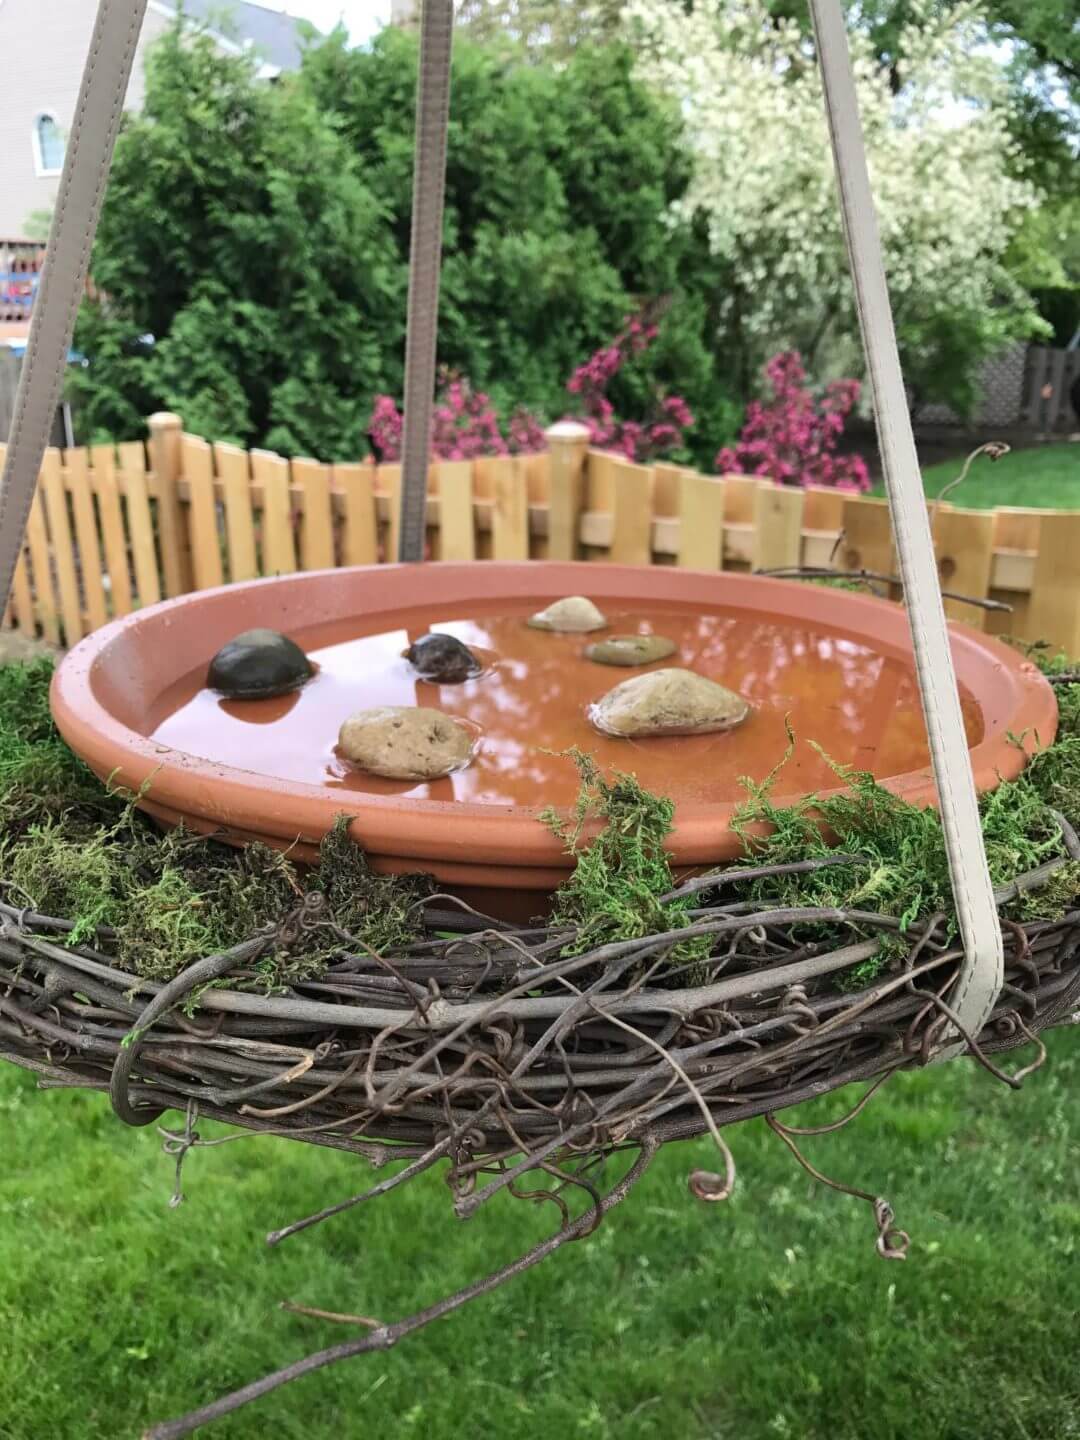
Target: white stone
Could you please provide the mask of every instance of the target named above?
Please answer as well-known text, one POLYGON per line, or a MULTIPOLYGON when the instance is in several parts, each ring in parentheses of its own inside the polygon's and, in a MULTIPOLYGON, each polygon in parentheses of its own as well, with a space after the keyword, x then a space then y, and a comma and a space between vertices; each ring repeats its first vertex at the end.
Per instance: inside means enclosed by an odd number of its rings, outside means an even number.
POLYGON ((534 628, 567 633, 584 633, 604 628, 608 622, 603 614, 592 601, 582 596, 565 597, 554 602, 530 618, 527 623, 534 628))

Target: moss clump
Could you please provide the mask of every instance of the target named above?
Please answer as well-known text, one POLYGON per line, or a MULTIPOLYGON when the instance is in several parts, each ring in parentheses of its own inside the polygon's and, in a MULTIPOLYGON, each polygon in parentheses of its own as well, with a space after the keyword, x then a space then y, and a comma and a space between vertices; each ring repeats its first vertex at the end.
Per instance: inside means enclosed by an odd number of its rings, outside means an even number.
POLYGON ((342 817, 321 844, 319 865, 313 880, 314 887, 324 895, 336 926, 356 939, 361 945, 377 951, 404 945, 416 938, 422 899, 435 890, 430 877, 424 875, 382 876, 373 871, 363 850, 349 838, 347 818, 342 817))
MULTIPOLYGON (((166 979, 204 955, 218 953, 261 932, 275 932, 305 894, 294 869, 284 854, 256 844, 237 850, 178 829, 163 835, 148 827, 142 817, 132 812, 129 835, 115 857, 131 866, 131 880, 115 925, 117 954, 123 966, 149 978, 166 979)), ((313 955, 311 943, 302 948, 273 942, 259 973, 268 984, 280 984, 326 968, 322 955, 313 955)))
MULTIPOLYGON (((790 736, 788 752, 764 782, 743 781, 748 798, 732 820, 753 864, 778 864, 842 852, 866 862, 857 866, 831 866, 803 875, 765 879, 747 885, 747 896, 790 904, 872 909, 897 917, 905 928, 916 916, 951 910, 951 892, 944 834, 938 811, 911 806, 877 783, 872 774, 828 763, 846 788, 832 796, 808 795, 792 806, 778 807, 771 798, 776 781, 794 751, 795 739, 790 736), (753 832, 762 823, 771 828, 763 838, 753 832)), ((1080 813, 1080 741, 1068 739, 1036 755, 1018 779, 1003 783, 981 800, 982 827, 992 881, 999 886, 1065 852, 1061 830, 1052 810, 1080 813)))
POLYGON ((861 594, 878 594, 881 592, 871 582, 847 577, 836 577, 824 575, 812 577, 809 583, 829 588, 861 594))
POLYGON ((0 869, 20 899, 42 913, 76 920, 68 942, 76 945, 92 936, 100 927, 110 925, 117 918, 119 901, 118 884, 121 878, 107 848, 107 836, 69 838, 62 820, 49 819, 33 824, 18 843, 5 838, 0 852, 0 869))
MULTIPOLYGON (((829 866, 806 874, 759 879, 733 891, 761 903, 874 911, 898 918, 902 933, 917 917, 943 912, 951 929, 956 927, 943 828, 936 810, 914 808, 879 785, 870 774, 833 766, 847 788, 838 796, 806 797, 791 807, 777 807, 770 797, 775 781, 792 749, 762 785, 745 781, 749 797, 732 822, 744 839, 750 864, 779 864, 841 852, 858 858, 859 864, 829 866), (762 822, 773 829, 763 837, 752 833, 762 822)), ((989 870, 994 887, 1005 885, 1049 860, 1063 858, 1067 852, 1055 810, 1075 825, 1080 816, 1080 737, 1069 736, 1034 756, 1021 776, 982 797, 980 809, 989 870)), ((1057 919, 1074 907, 1080 894, 1080 865, 1068 864, 1056 873, 1048 885, 1009 904, 1003 913, 1016 920, 1057 919)), ((861 985, 885 969, 898 952, 887 936, 881 937, 878 955, 854 970, 848 979, 861 985)))
POLYGON ((1023 775, 1023 781, 1048 805, 1062 813, 1075 825, 1080 813, 1080 735, 1059 738, 1054 745, 1036 754, 1029 763, 1023 775))
MULTIPOLYGON (((591 757, 576 749, 566 753, 578 768, 582 780, 577 801, 569 822, 549 808, 540 816, 576 859, 573 875, 555 894, 553 923, 574 927, 578 933, 567 954, 581 953, 603 943, 638 938, 659 931, 679 929, 690 923, 688 900, 663 901, 662 897, 675 886, 664 841, 672 829, 674 802, 645 791, 633 775, 616 772, 608 779, 591 757), (586 826, 598 822, 603 826, 590 844, 581 845, 586 826)), ((681 964, 708 956, 708 937, 696 937, 675 946, 670 958, 681 964)))
POLYGON ((65 745, 53 726, 48 706, 51 661, 0 666, 0 889, 12 903, 76 922, 68 944, 92 940, 122 968, 149 979, 166 980, 198 959, 265 932, 268 948, 253 972, 257 983, 273 987, 322 972, 333 957, 356 946, 375 949, 409 942, 420 930, 418 902, 431 887, 422 877, 386 878, 373 873, 341 821, 323 843, 318 869, 304 870, 284 854, 255 843, 240 850, 178 828, 164 834, 134 806, 134 798, 102 785, 65 745), (325 902, 314 919, 303 903, 317 890, 325 902))
MULTIPOLYGON (((749 797, 732 822, 744 839, 752 864, 778 864, 840 852, 858 857, 862 864, 830 866, 807 874, 757 880, 745 886, 746 897, 800 906, 814 905, 874 911, 896 917, 905 929, 916 917, 953 910, 944 832, 937 811, 913 807, 886 790, 868 773, 833 767, 847 787, 841 794, 825 797, 807 796, 791 807, 776 807, 770 796, 778 771, 759 786, 746 781, 749 797), (765 822, 773 831, 764 837, 752 834, 753 827, 765 822), (831 834, 828 841, 822 832, 822 823, 831 834)), ((1064 853, 1061 830, 1043 793, 1052 772, 1039 769, 1040 756, 1018 780, 1004 783, 982 799, 981 810, 989 869, 994 886, 1002 885, 1064 853)))
POLYGON ((1004 912, 1009 918, 1022 923, 1041 920, 1050 921, 1061 919, 1076 906, 1077 898, 1080 894, 1080 862, 1071 861, 1053 874, 1038 890, 1024 893, 1006 907, 1004 912))
POLYGON ((125 800, 110 793, 61 740, 52 722, 47 695, 54 665, 48 657, 0 666, 0 832, 7 841, 62 816, 68 817, 67 839, 81 832, 94 832, 103 824, 120 816, 125 800))

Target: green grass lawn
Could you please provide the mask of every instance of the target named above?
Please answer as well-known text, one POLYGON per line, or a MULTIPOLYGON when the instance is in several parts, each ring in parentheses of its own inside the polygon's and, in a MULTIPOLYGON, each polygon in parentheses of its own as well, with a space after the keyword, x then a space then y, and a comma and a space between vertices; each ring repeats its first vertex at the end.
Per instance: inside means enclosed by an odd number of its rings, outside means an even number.
MULTIPOLYGON (((975 461, 965 482, 948 497, 951 503, 968 508, 987 509, 999 506, 1058 509, 1080 509, 1080 442, 1012 451, 997 462, 981 457, 975 461)), ((964 462, 962 458, 931 466, 924 471, 924 486, 928 496, 936 497, 946 485, 960 474, 964 462)), ((879 486, 875 493, 884 493, 879 486)))
MULTIPOLYGON (((734 1199, 708 1208, 687 1196, 687 1172, 714 1161, 706 1143, 670 1148, 631 1199, 592 1237, 390 1353, 358 1359, 286 1388, 206 1432, 224 1440, 410 1440, 616 1440, 1069 1440, 1080 1435, 1080 1030, 1051 1036, 1051 1064, 1014 1094, 965 1061, 895 1078, 849 1130, 805 1143, 824 1171, 888 1196, 914 1241, 905 1265, 876 1259, 869 1207, 813 1185, 760 1121, 729 1132, 741 1174, 734 1199)), ((350 1157, 259 1137, 190 1155, 182 1207, 168 1209, 173 1169, 154 1130, 126 1131, 98 1095, 36 1092, 31 1076, 0 1069, 0 1435, 5 1440, 119 1440, 348 1333, 276 1310, 280 1298, 392 1319, 501 1262, 547 1231, 549 1214, 505 1197, 464 1225, 452 1219, 448 1194, 434 1176, 267 1251, 264 1232, 364 1186, 369 1171, 350 1157)), ((812 1119, 840 1113, 844 1100, 821 1101, 812 1119)))

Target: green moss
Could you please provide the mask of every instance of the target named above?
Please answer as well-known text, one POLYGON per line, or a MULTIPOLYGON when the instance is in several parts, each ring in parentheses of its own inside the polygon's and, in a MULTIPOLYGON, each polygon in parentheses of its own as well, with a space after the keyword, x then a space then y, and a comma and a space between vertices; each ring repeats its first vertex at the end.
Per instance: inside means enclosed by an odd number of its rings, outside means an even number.
POLYGON ((1005 912, 1008 917, 1019 922, 1042 920, 1053 921, 1061 918, 1076 906, 1077 898, 1080 894, 1080 863, 1073 861, 1060 868, 1038 891, 1026 892, 1005 908, 1005 912))
POLYGON ((853 992, 863 989, 892 967, 901 963, 908 953, 908 946, 900 937, 888 934, 879 937, 877 952, 869 957, 837 975, 835 983, 840 991, 853 992))
POLYGON ((116 929, 116 947, 125 964, 147 978, 168 979, 196 959, 216 952, 214 925, 203 899, 179 870, 167 869, 154 883, 137 887, 137 903, 125 905, 122 919, 116 929))
POLYGON ((373 871, 363 850, 349 837, 349 818, 342 815, 320 845, 320 863, 313 884, 325 897, 336 924, 363 945, 377 951, 406 944, 417 937, 422 898, 434 892, 433 881, 426 875, 382 876, 373 871))
POLYGON ((0 831, 8 841, 62 815, 68 818, 68 838, 81 831, 95 832, 103 822, 117 818, 124 808, 124 799, 111 794, 61 740, 52 722, 47 699, 53 666, 49 657, 0 666, 0 831))
POLYGON ((21 900, 42 913, 76 920, 68 942, 75 945, 91 937, 99 927, 112 925, 122 916, 124 880, 109 850, 106 836, 69 838, 60 819, 33 825, 18 844, 6 841, 0 853, 0 869, 21 900))
POLYGON ((0 776, 6 759, 21 745, 26 746, 53 741, 56 737, 49 707, 49 687, 53 671, 53 663, 50 657, 39 657, 28 661, 0 666, 0 713, 4 717, 0 732, 0 776))
MULTIPOLYGON (((848 787, 837 796, 807 796, 791 807, 777 807, 770 797, 778 770, 759 786, 747 781, 748 799, 732 822, 746 842, 749 857, 755 865, 783 863, 842 851, 870 864, 830 866, 808 874, 749 882, 747 897, 801 906, 815 905, 875 911, 898 918, 904 928, 918 916, 953 910, 944 832, 937 811, 913 807, 879 785, 870 774, 836 766, 835 771, 848 787), (763 822, 773 828, 764 838, 752 833, 763 822), (829 842, 823 837, 822 823, 832 832, 829 842)), ((981 810, 988 863, 993 883, 999 886, 1064 853, 1060 828, 1051 811, 1050 791, 1057 802, 1064 800, 1062 776, 1071 776, 1073 765, 1080 767, 1080 754, 1057 757, 1057 747, 1036 758, 1018 780, 1004 783, 982 799, 981 810)))
POLYGON ((376 876, 341 822, 324 841, 317 870, 303 869, 286 855, 256 843, 240 850, 178 828, 163 833, 135 807, 134 798, 104 787, 61 741, 47 709, 51 661, 0 666, 0 881, 12 902, 76 922, 67 942, 75 945, 92 938, 110 953, 120 967, 147 978, 167 980, 201 956, 223 951, 262 932, 267 936, 266 951, 252 971, 258 984, 272 988, 324 971, 331 957, 358 945, 374 948, 407 943, 419 932, 417 903, 431 887, 424 878, 376 876), (299 924, 300 907, 315 890, 327 900, 312 923, 309 909, 299 924))
MULTIPOLYGON (((578 933, 566 953, 581 953, 597 945, 684 927, 689 922, 687 901, 679 900, 663 903, 662 897, 675 886, 664 841, 673 828, 674 802, 645 792, 633 775, 620 772, 606 778, 591 757, 576 749, 566 752, 581 774, 581 786, 574 811, 568 823, 550 808, 540 817, 562 841, 576 862, 572 877, 555 893, 553 922, 575 927, 578 933), (581 845, 586 827, 598 823, 602 827, 590 844, 581 845)), ((708 955, 709 940, 696 938, 675 946, 671 958, 682 964, 708 955)))
POLYGON ((809 583, 839 590, 864 594, 868 593, 878 593, 871 582, 846 577, 816 576, 810 579, 809 583))

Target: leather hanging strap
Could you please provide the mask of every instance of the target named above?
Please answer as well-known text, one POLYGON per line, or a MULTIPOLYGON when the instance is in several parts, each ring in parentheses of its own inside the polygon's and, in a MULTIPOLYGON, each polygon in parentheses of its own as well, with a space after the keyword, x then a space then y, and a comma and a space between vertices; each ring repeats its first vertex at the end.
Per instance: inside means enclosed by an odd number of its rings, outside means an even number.
MULTIPOLYGON (((950 873, 965 955, 950 1004, 967 1033, 977 1035, 988 1019, 1003 984, 1003 945, 983 840, 975 786, 953 664, 932 539, 900 363, 867 164, 845 24, 839 0, 810 0, 850 262, 873 398, 884 475, 913 640, 915 659, 948 855, 950 873)), ((964 1047, 950 1044, 938 1058, 964 1047)))
POLYGON ((61 392, 77 310, 84 291, 91 251, 145 8, 146 0, 100 0, 66 153, 40 284, 34 303, 29 338, 20 377, 0 487, 0 617, 5 612, 44 453, 61 392))
POLYGON ((416 114, 416 130, 404 395, 404 421, 398 559, 406 563, 423 561, 426 529, 426 499, 436 362, 437 330, 453 24, 453 0, 423 0, 416 114))

